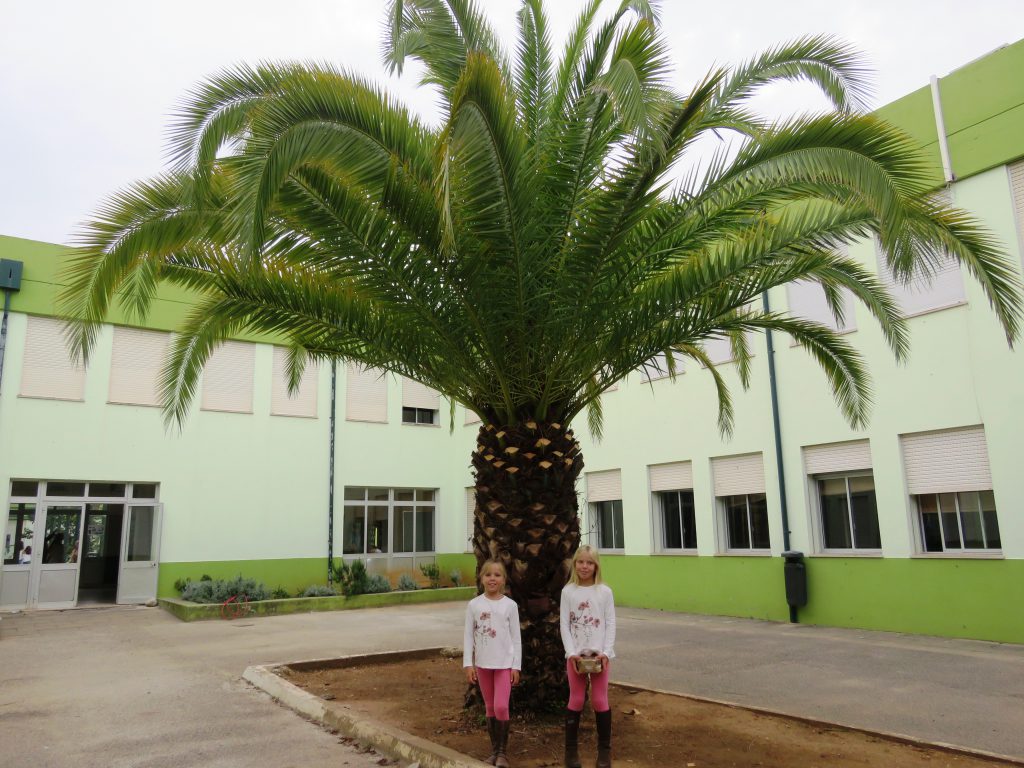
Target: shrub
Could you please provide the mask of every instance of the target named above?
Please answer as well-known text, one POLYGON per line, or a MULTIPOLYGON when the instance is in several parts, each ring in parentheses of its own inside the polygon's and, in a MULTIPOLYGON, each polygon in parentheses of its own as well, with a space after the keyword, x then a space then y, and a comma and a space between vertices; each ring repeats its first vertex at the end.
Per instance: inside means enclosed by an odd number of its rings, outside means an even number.
POLYGON ((408 574, 403 573, 399 578, 397 588, 398 591, 408 591, 417 590, 418 586, 414 579, 408 574))
POLYGON ((436 563, 431 563, 429 564, 422 564, 419 566, 420 570, 428 580, 431 588, 438 589, 441 585, 441 577, 439 568, 436 563))
POLYGON ((332 564, 335 580, 339 585, 343 594, 347 596, 362 594, 368 592, 369 575, 366 570, 365 564, 360 560, 355 560, 350 566, 341 560, 332 564))
POLYGON ((326 597, 335 596, 339 593, 333 588, 325 585, 310 585, 302 594, 303 597, 326 597))
POLYGON ((291 594, 286 590, 280 586, 279 586, 272 590, 269 596, 273 599, 287 599, 291 597, 291 594))
POLYGON ((190 582, 186 584, 181 594, 182 598, 189 601, 199 603, 222 603, 235 596, 244 595, 250 601, 266 600, 270 593, 265 585, 251 578, 245 578, 240 575, 230 580, 216 580, 205 577, 198 582, 190 582))
POLYGON ((449 577, 454 587, 460 587, 462 584, 462 575, 460 570, 456 568, 450 572, 449 577))
POLYGON ((371 594, 380 593, 386 593, 391 591, 391 585, 387 578, 382 575, 374 574, 368 577, 366 592, 371 594))
POLYGON ((191 583, 191 579, 187 578, 180 578, 175 581, 173 586, 175 591, 180 594, 182 594, 186 587, 191 583))
POLYGON ((200 577, 200 581, 204 582, 213 581, 212 577, 208 574, 204 574, 200 577))

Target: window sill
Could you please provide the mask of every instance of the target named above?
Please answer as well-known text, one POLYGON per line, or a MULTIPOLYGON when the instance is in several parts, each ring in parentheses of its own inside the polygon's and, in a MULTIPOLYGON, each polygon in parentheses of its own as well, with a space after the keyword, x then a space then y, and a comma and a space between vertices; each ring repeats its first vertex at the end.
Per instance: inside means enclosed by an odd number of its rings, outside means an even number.
POLYGON ((882 550, 869 550, 865 549, 859 550, 855 549, 845 550, 839 550, 834 549, 830 550, 824 550, 810 554, 810 557, 821 558, 884 558, 882 550))
POLYGON ((954 302, 944 304, 919 310, 909 314, 903 315, 903 319, 907 319, 924 316, 930 314, 953 308, 967 305, 967 299, 961 299, 954 302))
POLYGON ((760 549, 728 550, 716 553, 715 557, 773 557, 771 550, 760 549))
POLYGON ((676 557, 695 557, 699 555, 698 549, 666 549, 664 550, 656 551, 652 553, 653 556, 676 557))
POLYGON ((412 427, 433 428, 438 428, 442 425, 438 424, 415 423, 411 422, 402 422, 402 426, 412 427))
POLYGON ((918 559, 927 560, 931 559, 940 560, 962 560, 967 559, 990 560, 1002 560, 1006 558, 1001 550, 994 550, 990 551, 971 551, 949 552, 920 552, 910 555, 911 559, 918 559))

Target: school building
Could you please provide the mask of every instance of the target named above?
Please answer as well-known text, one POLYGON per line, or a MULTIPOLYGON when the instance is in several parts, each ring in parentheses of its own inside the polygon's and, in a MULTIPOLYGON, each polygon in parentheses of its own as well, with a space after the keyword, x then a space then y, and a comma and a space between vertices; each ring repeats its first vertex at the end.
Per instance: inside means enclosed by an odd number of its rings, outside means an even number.
MULTIPOLYGON (((632 375, 604 397, 606 435, 598 444, 581 432, 587 470, 579 488, 585 540, 602 548, 606 575, 621 605, 782 620, 790 618, 783 585, 783 550, 805 554, 808 600, 799 622, 1024 643, 1024 474, 1019 441, 1024 433, 1024 355, 1009 347, 978 285, 954 263, 928 281, 893 288, 908 318, 912 355, 898 366, 866 311, 852 305, 842 329, 870 362, 875 401, 868 428, 854 432, 845 424, 814 361, 785 337, 775 337, 772 373, 765 337, 754 337, 750 390, 743 392, 726 344, 707 348, 735 393, 736 431, 728 441, 717 430, 712 377, 689 362, 674 382, 652 367, 632 375)), ((157 399, 157 376, 171 333, 190 308, 186 293, 164 288, 144 328, 116 313, 104 327, 87 371, 69 362, 55 308, 65 247, 0 236, 6 332, 0 364, 0 486, 6 494, 0 608, 64 608, 96 601, 138 602, 172 594, 178 578, 249 576, 291 590, 326 581, 328 548, 338 557, 365 559, 373 572, 416 574, 424 561, 470 573, 469 456, 478 426, 462 407, 450 404, 422 385, 344 365, 308 369, 297 396, 289 398, 284 375, 285 350, 270 339, 243 337, 227 342, 211 359, 188 421, 180 431, 165 428, 157 399)), ((1021 269, 1024 199, 1024 41, 1001 48, 879 110, 920 142, 932 167, 935 190, 984 221, 1021 269)), ((819 288, 799 283, 769 292, 771 307, 833 323, 819 288)), ((887 278, 871 241, 851 244, 849 253, 887 278)))

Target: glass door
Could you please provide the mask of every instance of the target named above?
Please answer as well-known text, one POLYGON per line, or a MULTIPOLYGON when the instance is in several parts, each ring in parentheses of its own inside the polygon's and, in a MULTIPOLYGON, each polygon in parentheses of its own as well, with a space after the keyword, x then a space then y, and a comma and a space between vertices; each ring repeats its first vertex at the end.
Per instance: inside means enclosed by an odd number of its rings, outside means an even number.
POLYGON ((33 556, 33 563, 39 563, 33 570, 38 578, 37 602, 38 608, 68 608, 76 605, 81 547, 81 532, 83 528, 84 504, 49 504, 44 506, 40 543, 39 539, 40 533, 36 534, 38 559, 33 556))
POLYGON ((153 503, 126 505, 126 516, 122 529, 122 537, 120 567, 117 586, 117 603, 143 603, 156 597, 158 570, 160 527, 162 505, 153 503))

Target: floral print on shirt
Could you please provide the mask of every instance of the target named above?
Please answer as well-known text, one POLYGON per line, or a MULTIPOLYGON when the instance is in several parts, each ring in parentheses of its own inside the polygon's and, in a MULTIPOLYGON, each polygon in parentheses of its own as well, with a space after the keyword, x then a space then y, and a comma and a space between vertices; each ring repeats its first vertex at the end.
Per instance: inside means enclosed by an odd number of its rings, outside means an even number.
POLYGON ((585 600, 577 604, 575 611, 570 608, 569 617, 570 630, 577 648, 581 650, 601 650, 592 648, 591 643, 594 632, 601 626, 601 619, 592 613, 590 600, 585 600))
POLYGON ((482 611, 479 616, 478 619, 474 620, 473 627, 475 642, 482 646, 486 646, 489 640, 497 637, 497 632, 491 625, 491 621, 492 615, 490 611, 482 611))

